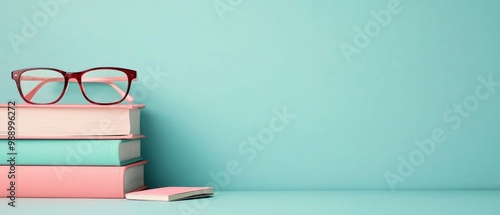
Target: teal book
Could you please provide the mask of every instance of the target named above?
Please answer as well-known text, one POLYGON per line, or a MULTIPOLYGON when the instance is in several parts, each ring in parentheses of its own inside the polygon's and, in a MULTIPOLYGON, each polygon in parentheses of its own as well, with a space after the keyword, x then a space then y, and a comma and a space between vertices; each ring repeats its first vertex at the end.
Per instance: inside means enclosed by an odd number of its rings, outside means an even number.
POLYGON ((44 165, 67 166, 123 166, 138 161, 142 160, 141 153, 141 139, 129 139, 125 140, 109 139, 94 140, 88 139, 18 139, 9 145, 9 140, 2 139, 0 142, 0 165, 9 165, 13 163, 16 165, 44 165))

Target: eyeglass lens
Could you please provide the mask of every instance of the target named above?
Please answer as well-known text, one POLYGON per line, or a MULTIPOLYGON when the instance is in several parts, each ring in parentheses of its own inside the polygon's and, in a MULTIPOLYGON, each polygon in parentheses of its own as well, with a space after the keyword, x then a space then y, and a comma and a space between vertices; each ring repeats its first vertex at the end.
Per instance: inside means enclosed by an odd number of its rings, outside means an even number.
POLYGON ((55 71, 42 69, 38 69, 34 70, 30 70, 23 73, 20 78, 20 84, 22 93, 26 98, 32 102, 42 104, 46 103, 50 103, 58 99, 62 93, 64 89, 64 78, 63 74, 55 71))
POLYGON ((82 84, 85 95, 91 100, 98 103, 109 103, 118 101, 123 99, 125 95, 124 94, 128 87, 128 81, 127 74, 123 72, 118 70, 102 69, 98 69, 87 72, 82 75, 82 84))

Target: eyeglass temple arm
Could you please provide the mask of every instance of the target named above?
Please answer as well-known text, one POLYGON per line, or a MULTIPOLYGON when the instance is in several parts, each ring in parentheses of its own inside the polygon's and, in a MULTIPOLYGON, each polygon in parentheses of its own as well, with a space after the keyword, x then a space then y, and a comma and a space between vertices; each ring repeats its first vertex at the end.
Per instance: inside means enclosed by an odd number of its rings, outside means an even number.
MULTIPOLYGON (((29 77, 24 76, 20 78, 23 80, 43 80, 29 92, 25 95, 26 99, 31 100, 33 97, 39 90, 42 87, 46 84, 50 82, 64 82, 64 78, 53 78, 45 79, 47 78, 29 77)), ((122 97, 126 93, 115 84, 110 81, 120 81, 127 80, 127 79, 120 77, 116 77, 114 78, 86 78, 81 81, 84 82, 88 82, 105 83, 109 85, 118 92, 122 97)), ((129 102, 131 103, 135 100, 134 99, 131 95, 127 95, 125 99, 129 102)), ((72 79, 68 80, 71 82, 76 82, 76 80, 72 79)))

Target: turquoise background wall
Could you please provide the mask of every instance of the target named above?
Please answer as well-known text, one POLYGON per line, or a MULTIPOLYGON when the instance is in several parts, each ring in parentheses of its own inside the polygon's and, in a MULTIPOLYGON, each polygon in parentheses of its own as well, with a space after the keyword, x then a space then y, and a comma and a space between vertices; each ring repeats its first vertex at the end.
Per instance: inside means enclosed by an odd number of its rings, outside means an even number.
MULTIPOLYGON (((197 186, 210 185, 223 190, 413 189, 500 189, 500 94, 500 1, 415 1, 405 0, 311 1, 289 0, 264 1, 230 0, 70 1, 66 0, 12 1, 0 0, 0 102, 21 101, 9 72, 19 68, 48 66, 70 71, 78 71, 97 66, 118 66, 138 70, 139 81, 134 83, 131 93, 138 103, 146 103, 141 124, 142 131, 149 137, 143 141, 143 156, 150 161, 146 169, 146 182, 152 187, 175 185, 197 186)), ((73 85, 63 102, 85 102, 73 85)))

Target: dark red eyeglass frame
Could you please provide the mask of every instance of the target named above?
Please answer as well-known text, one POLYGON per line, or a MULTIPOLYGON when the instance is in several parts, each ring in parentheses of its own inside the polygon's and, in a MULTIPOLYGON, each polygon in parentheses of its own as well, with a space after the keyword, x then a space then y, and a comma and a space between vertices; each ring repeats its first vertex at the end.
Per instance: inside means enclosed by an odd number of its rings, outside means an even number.
MULTIPOLYGON (((137 72, 134 70, 124 68, 114 67, 97 67, 78 72, 66 72, 58 69, 41 67, 42 68, 29 68, 16 70, 11 72, 11 77, 16 83, 19 93, 24 101, 30 104, 39 105, 48 105, 57 103, 64 95, 67 89, 68 84, 70 80, 75 79, 78 83, 81 91, 83 95, 86 100, 93 104, 100 105, 112 105, 120 103, 127 98, 127 101, 132 102, 133 98, 129 94, 130 89, 132 81, 136 80, 137 76, 137 72), (85 93, 84 88, 82 84, 82 77, 85 73, 96 70, 106 70, 115 70, 120 71, 126 74, 128 83, 127 88, 125 92, 121 92, 122 90, 112 85, 114 89, 118 91, 123 96, 120 100, 113 102, 108 103, 96 102, 89 99, 85 93), (60 96, 54 101, 49 103, 40 103, 32 102, 30 99, 38 90, 40 86, 35 87, 32 95, 28 98, 23 94, 21 86, 21 78, 23 73, 31 70, 49 70, 60 73, 64 78, 64 84, 63 89, 60 96)), ((113 83, 106 82, 106 79, 103 79, 102 82, 107 83, 111 85, 113 83)))

